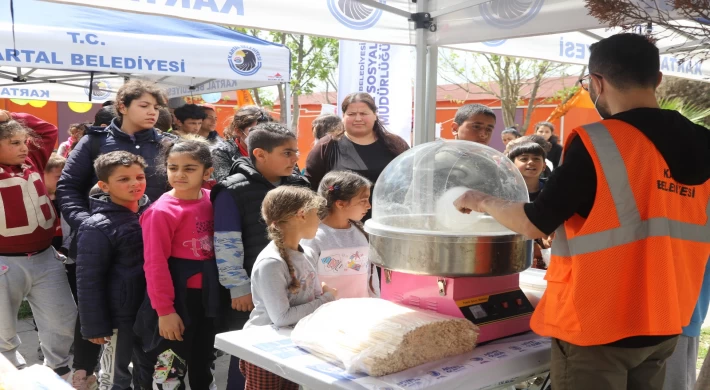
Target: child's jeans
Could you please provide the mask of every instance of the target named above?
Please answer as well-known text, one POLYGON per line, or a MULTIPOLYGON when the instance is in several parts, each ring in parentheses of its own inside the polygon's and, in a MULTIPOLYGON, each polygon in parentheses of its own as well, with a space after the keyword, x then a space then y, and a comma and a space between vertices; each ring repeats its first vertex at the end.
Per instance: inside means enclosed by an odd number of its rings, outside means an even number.
POLYGON ((69 353, 74 337, 74 331, 77 309, 70 288, 63 263, 58 258, 52 247, 44 251, 28 256, 0 256, 0 353, 18 368, 22 368, 26 363, 18 350, 21 341, 17 333, 17 318, 20 306, 24 298, 28 300, 39 331, 39 337, 47 366, 62 375, 69 371, 68 365, 70 358, 69 353))

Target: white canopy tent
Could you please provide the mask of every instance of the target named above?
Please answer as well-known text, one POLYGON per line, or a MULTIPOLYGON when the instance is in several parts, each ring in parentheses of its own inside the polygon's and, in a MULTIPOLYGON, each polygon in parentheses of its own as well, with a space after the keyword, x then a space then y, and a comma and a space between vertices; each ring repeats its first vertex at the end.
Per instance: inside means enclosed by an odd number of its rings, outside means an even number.
MULTIPOLYGON (((416 45, 417 67, 415 91, 415 117, 414 144, 433 140, 438 46, 565 62, 586 64, 588 57, 587 45, 615 32, 608 31, 594 18, 589 16, 582 0, 418 0, 414 3, 408 0, 327 0, 323 2, 279 0, 103 0, 45 0, 51 1, 171 16, 175 17, 271 30, 285 31, 363 41, 416 45)), ((664 54, 662 66, 665 73, 688 78, 710 80, 710 64, 685 63, 678 67, 677 53, 687 49, 686 43, 695 41, 695 45, 708 45, 698 39, 664 31, 653 31, 662 35, 659 46, 664 54)), ((655 0, 660 8, 668 10, 665 0, 655 0)), ((639 0, 641 4, 652 4, 654 0, 639 0)), ((681 21, 685 23, 698 23, 694 21, 681 21)))
POLYGON ((172 18, 42 2, 34 0, 0 0, 0 98, 81 102, 110 100, 126 78, 139 78, 153 81, 166 90, 169 98, 267 86, 288 82, 290 73, 290 52, 286 47, 252 37, 223 27, 172 18))

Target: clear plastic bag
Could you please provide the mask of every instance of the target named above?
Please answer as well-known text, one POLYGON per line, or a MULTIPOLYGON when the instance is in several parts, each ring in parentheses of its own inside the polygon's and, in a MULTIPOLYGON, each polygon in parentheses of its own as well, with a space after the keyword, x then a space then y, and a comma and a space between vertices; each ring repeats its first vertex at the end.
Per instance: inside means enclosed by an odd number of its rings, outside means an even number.
POLYGON ((322 306, 313 313, 299 321, 291 335, 293 342, 298 346, 333 363, 341 366, 351 373, 362 372, 372 376, 381 376, 404 370, 431 361, 471 351, 475 346, 479 331, 474 324, 463 318, 457 318, 429 311, 419 310, 377 298, 354 298, 335 301, 322 306))

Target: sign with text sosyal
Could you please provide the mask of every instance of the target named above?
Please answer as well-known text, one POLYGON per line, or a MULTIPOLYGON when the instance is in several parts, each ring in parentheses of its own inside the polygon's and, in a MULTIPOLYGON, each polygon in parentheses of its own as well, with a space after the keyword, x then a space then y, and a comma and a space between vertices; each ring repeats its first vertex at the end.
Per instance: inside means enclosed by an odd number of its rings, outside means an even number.
POLYGON ((389 131, 400 136, 411 145, 412 114, 412 80, 410 68, 410 48, 405 46, 348 41, 340 40, 338 100, 340 104, 349 93, 358 92, 366 92, 373 97, 377 106, 377 113, 380 120, 389 131))

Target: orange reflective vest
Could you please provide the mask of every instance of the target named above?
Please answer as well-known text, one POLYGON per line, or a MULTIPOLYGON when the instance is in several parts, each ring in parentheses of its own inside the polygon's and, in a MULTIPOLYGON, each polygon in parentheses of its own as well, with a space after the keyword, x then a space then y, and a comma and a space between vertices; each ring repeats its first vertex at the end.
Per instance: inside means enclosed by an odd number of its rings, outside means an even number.
POLYGON ((548 286, 531 319, 531 327, 537 334, 557 338, 579 346, 603 345, 632 336, 681 334, 681 327, 689 324, 701 288, 705 266, 710 254, 710 181, 698 186, 687 186, 674 181, 667 164, 652 142, 635 127, 619 120, 606 120, 573 130, 565 145, 575 137, 580 137, 595 163, 597 188, 594 204, 587 219, 576 215, 568 220, 557 230, 552 249, 552 257, 546 276, 548 286))

